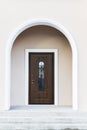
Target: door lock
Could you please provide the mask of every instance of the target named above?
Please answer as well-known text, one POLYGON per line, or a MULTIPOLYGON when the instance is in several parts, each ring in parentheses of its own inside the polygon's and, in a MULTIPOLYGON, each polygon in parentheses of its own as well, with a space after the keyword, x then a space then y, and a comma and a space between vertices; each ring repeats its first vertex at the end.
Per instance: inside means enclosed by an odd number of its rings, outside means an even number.
POLYGON ((34 80, 32 80, 32 84, 34 84, 34 80))

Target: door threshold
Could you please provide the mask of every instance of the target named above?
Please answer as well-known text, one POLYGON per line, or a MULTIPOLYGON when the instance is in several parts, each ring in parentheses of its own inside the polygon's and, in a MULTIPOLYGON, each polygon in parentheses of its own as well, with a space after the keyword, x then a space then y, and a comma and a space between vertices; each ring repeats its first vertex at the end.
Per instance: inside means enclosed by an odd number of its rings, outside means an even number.
POLYGON ((21 105, 23 106, 19 105, 21 106, 12 106, 11 105, 10 110, 23 110, 27 111, 25 110, 34 111, 50 111, 48 110, 52 111, 57 112, 55 111, 62 112, 69 112, 73 111, 72 107, 70 106, 64 106, 50 105, 25 105, 27 106, 23 105, 25 106, 21 105))

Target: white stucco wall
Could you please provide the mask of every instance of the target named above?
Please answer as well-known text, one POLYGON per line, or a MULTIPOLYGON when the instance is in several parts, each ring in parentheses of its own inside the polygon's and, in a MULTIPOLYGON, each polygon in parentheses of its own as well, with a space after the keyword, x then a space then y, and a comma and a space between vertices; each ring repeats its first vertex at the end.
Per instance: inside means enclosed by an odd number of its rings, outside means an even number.
POLYGON ((87 29, 86 30, 87 22, 87 0, 54 0, 56 1, 50 0, 41 1, 39 0, 36 1, 32 0, 33 1, 29 0, 24 1, 24 0, 19 1, 15 0, 16 1, 8 0, 4 0, 2 1, 0 0, 0 35, 1 33, 0 42, 0 109, 4 109, 5 107, 5 73, 6 71, 5 66, 6 60, 6 56, 5 54, 8 41, 9 38, 12 32, 21 24, 22 24, 27 21, 38 18, 47 18, 55 21, 62 24, 70 32, 74 38, 75 39, 78 51, 79 58, 78 61, 78 85, 78 96, 79 102, 78 100, 79 106, 79 110, 82 111, 87 111, 87 104, 86 100, 87 96, 87 75, 86 77, 87 69, 87 62, 86 58, 87 52, 87 29))

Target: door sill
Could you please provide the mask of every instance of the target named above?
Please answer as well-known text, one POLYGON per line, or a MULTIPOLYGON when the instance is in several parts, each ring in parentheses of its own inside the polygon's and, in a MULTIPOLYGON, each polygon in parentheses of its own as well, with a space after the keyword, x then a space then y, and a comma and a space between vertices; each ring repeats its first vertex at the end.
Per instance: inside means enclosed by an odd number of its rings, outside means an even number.
POLYGON ((56 111, 55 112, 57 111, 60 112, 71 112, 73 110, 71 106, 64 106, 50 105, 25 105, 27 106, 23 105, 25 106, 12 106, 11 105, 10 110, 27 110, 31 111, 29 110, 36 111, 50 111, 48 110, 52 111, 56 111))

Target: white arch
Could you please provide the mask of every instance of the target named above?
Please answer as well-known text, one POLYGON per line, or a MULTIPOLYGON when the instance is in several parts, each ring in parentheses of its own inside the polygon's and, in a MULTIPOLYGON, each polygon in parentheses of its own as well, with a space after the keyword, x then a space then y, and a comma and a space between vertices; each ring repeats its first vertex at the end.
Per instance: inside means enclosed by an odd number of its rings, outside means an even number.
POLYGON ((20 33, 29 28, 36 25, 47 25, 57 29, 58 30, 65 35, 65 36, 68 40, 72 49, 72 106, 73 110, 77 110, 78 108, 78 82, 77 84, 78 77, 77 72, 78 74, 78 64, 77 60, 78 60, 77 48, 74 40, 69 32, 61 25, 53 21, 46 19, 47 20, 39 19, 37 20, 33 20, 29 21, 18 27, 16 31, 13 33, 11 35, 8 41, 6 51, 6 83, 5 87, 6 85, 5 90, 5 110, 8 110, 10 107, 10 96, 11 80, 11 50, 15 40, 19 35, 20 33))

